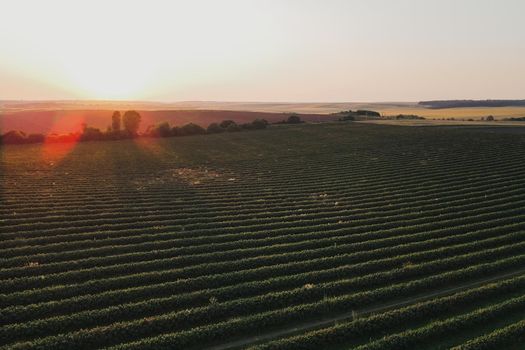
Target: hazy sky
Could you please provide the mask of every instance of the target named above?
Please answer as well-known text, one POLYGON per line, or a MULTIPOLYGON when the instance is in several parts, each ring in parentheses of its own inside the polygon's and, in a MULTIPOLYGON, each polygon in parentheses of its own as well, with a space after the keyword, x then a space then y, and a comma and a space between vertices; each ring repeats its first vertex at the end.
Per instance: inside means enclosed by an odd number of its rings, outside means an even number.
POLYGON ((133 99, 170 101, 191 100, 262 101, 411 101, 425 99, 466 98, 525 98, 525 0, 259 0, 116 1, 108 0, 0 0, 0 99, 133 99))

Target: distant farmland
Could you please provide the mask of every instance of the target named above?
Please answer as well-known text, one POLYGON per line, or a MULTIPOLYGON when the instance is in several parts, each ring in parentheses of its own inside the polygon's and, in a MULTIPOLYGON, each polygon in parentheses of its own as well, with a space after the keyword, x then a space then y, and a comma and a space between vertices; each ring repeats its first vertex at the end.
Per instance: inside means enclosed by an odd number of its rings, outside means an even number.
POLYGON ((486 349, 519 349, 525 329, 525 129, 487 127, 465 128, 429 127, 402 127, 360 124, 327 123, 292 126, 271 126, 268 130, 163 139, 146 139, 70 144, 5 146, 0 149, 0 343, 3 349, 329 349, 486 349))
POLYGON ((138 110, 144 119, 141 128, 167 121, 172 125, 178 126, 192 122, 205 127, 214 122, 231 119, 239 123, 251 122, 256 119, 265 119, 273 123, 287 118, 290 113, 298 113, 303 120, 313 122, 334 120, 339 118, 329 115, 345 110, 357 110, 361 109, 379 111, 383 116, 410 115, 417 115, 430 119, 479 120, 491 115, 497 120, 525 117, 525 106, 485 107, 460 107, 436 109, 426 107, 415 102, 342 103, 278 103, 262 102, 258 103, 242 102, 180 102, 174 103, 87 101, 64 101, 32 102, 0 101, 0 134, 12 130, 20 130, 30 133, 67 133, 80 130, 82 122, 105 131, 114 110, 138 110))

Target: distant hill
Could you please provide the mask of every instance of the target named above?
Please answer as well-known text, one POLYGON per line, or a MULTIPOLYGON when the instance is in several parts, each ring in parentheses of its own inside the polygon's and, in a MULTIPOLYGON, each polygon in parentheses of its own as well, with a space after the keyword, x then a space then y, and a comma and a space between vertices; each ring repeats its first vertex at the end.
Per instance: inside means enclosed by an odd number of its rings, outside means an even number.
POLYGON ((277 113, 329 114, 351 109, 352 110, 362 109, 377 110, 395 108, 417 107, 417 102, 376 102, 372 103, 360 102, 314 102, 308 103, 286 102, 267 102, 203 101, 162 102, 146 101, 111 101, 89 100, 43 101, 18 101, 0 100, 0 113, 5 112, 10 112, 34 110, 44 111, 73 110, 139 110, 143 111, 190 110, 202 110, 243 111, 277 113))
POLYGON ((422 101, 417 104, 423 106, 427 108, 438 109, 450 108, 473 107, 508 107, 519 106, 517 107, 525 106, 525 99, 517 100, 494 100, 442 100, 422 101))

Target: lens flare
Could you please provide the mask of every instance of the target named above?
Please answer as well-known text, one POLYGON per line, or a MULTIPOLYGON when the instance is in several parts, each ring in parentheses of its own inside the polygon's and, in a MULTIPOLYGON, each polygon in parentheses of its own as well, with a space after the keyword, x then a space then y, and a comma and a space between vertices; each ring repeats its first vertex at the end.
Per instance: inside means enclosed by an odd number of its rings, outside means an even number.
POLYGON ((42 149, 42 159, 50 165, 52 166, 61 162, 76 146, 80 139, 82 131, 85 126, 85 118, 82 116, 56 116, 53 124, 47 134, 42 149), (72 130, 67 134, 60 134, 64 130, 72 130))

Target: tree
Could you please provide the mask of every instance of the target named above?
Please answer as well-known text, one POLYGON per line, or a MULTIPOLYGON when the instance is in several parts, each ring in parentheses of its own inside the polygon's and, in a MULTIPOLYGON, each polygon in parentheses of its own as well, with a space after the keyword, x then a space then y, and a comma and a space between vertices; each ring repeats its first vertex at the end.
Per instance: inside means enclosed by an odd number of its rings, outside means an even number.
POLYGON ((30 134, 29 136, 28 134, 27 141, 29 143, 43 143, 45 140, 45 135, 41 134, 30 134))
POLYGON ((212 123, 208 126, 207 131, 207 133, 213 134, 214 133, 221 133, 225 131, 218 123, 212 123))
POLYGON ((7 144, 19 144, 26 143, 27 139, 27 137, 25 133, 21 131, 15 130, 8 132, 2 136, 2 143, 7 144))
POLYGON ((268 123, 265 119, 257 119, 253 121, 252 124, 253 129, 264 129, 267 127, 268 123))
POLYGON ((376 117, 380 117, 380 113, 375 111, 367 110, 357 110, 356 113, 357 115, 364 116, 362 115, 369 117, 367 116, 376 117))
POLYGON ((488 121, 494 121, 495 119, 492 115, 488 115, 490 116, 487 116, 485 120, 488 121))
POLYGON ((121 128, 121 115, 119 111, 115 111, 112 116, 112 131, 117 133, 120 132, 121 128))
POLYGON ((126 132, 131 136, 137 136, 141 120, 141 115, 137 112, 133 110, 131 111, 126 111, 123 116, 123 125, 126 132))
POLYGON ((174 136, 182 136, 181 133, 181 128, 177 126, 176 126, 171 129, 171 135, 174 136))
POLYGON ((288 117, 287 122, 289 124, 297 124, 302 123, 302 122, 299 116, 295 114, 293 114, 288 117))
POLYGON ((171 127, 168 122, 164 122, 154 126, 150 126, 147 131, 146 133, 148 136, 155 137, 168 137, 172 136, 172 131, 171 127))
POLYGON ((227 126, 226 131, 229 132, 236 132, 241 131, 241 128, 234 122, 232 123, 231 123, 227 126))
POLYGON ((230 125, 235 124, 237 124, 232 120, 224 120, 220 123, 220 127, 224 129, 227 129, 230 125))
POLYGON ((80 140, 83 141, 96 141, 104 139, 104 135, 98 128, 88 127, 86 126, 83 130, 82 134, 80 136, 80 140))
POLYGON ((192 135, 201 134, 205 134, 206 130, 200 126, 196 124, 192 123, 190 123, 183 126, 179 128, 178 134, 181 136, 192 135))

